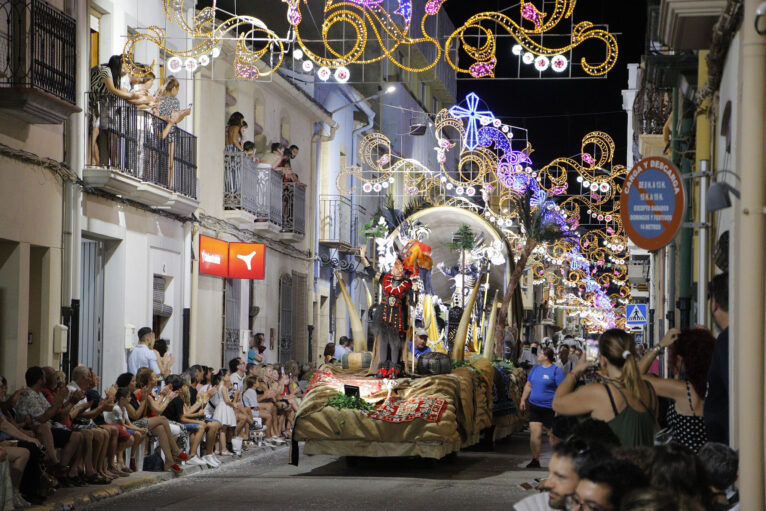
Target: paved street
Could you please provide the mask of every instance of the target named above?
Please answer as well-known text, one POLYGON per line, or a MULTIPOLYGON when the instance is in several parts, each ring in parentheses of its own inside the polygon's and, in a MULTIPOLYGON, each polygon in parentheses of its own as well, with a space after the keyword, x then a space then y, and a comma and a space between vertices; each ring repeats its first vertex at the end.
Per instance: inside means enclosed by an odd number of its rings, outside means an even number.
POLYGON ((435 463, 423 460, 397 459, 382 461, 364 459, 349 465, 348 460, 326 456, 302 457, 299 467, 288 465, 286 458, 267 460, 248 460, 217 471, 209 471, 103 501, 87 509, 91 511, 201 509, 252 510, 348 510, 369 509, 394 510, 427 509, 437 505, 439 510, 452 509, 466 510, 478 505, 480 509, 508 509, 510 504, 531 493, 519 485, 545 475, 545 470, 534 471, 518 468, 528 462, 528 441, 526 436, 519 435, 498 444, 495 452, 462 452, 455 458, 435 463))

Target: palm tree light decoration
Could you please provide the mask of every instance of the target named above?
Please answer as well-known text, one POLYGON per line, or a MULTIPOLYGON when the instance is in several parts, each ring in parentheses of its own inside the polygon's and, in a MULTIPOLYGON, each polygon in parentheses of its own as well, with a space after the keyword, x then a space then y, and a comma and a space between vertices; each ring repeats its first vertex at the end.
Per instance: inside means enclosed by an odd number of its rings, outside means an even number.
MULTIPOLYGON (((503 339, 504 330, 508 323, 508 308, 516 288, 520 280, 530 256, 538 245, 553 243, 562 239, 570 241, 576 240, 578 234, 567 222, 564 216, 560 213, 556 203, 548 199, 544 191, 531 189, 534 187, 529 187, 521 194, 515 195, 511 200, 514 209, 518 216, 521 234, 524 238, 521 252, 512 272, 506 288, 495 328, 495 339, 503 339)), ((514 351, 518 350, 516 345, 514 351)))

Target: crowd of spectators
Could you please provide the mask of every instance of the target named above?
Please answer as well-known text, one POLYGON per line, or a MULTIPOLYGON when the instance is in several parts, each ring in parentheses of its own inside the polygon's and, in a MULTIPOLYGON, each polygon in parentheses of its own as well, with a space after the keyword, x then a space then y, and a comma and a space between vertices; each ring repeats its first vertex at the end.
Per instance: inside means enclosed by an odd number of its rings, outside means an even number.
POLYGON ((251 347, 252 363, 235 357, 226 368, 217 369, 195 364, 180 374, 172 374, 173 359, 168 352, 167 340, 155 340, 151 328, 145 327, 138 331, 138 345, 128 354, 127 371, 101 390, 100 380, 93 370, 82 365, 74 367, 68 382, 65 374, 51 367, 29 367, 25 374, 26 386, 9 394, 6 379, 0 376, 0 485, 12 485, 12 502, 0 502, 0 509, 11 507, 21 508, 43 503, 57 488, 106 484, 139 470, 162 470, 183 473, 185 466, 219 467, 223 457, 238 455, 257 443, 284 444, 290 437, 304 386, 299 385, 301 374, 309 369, 293 362, 279 366, 264 363, 258 348, 263 341, 255 335, 251 347))

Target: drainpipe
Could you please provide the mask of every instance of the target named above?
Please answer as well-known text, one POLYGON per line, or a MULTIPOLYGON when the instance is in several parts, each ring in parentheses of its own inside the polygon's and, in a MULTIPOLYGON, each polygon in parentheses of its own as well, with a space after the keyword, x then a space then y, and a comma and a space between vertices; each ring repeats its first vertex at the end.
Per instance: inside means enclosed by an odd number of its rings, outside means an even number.
POLYGON ((197 350, 198 327, 199 313, 199 301, 198 297, 199 289, 199 261, 198 257, 199 229, 198 224, 192 223, 190 242, 192 249, 193 258, 191 261, 191 276, 190 313, 189 337, 188 352, 188 360, 192 363, 197 363, 201 362, 198 357, 197 350))
POLYGON ((764 359, 764 291, 766 250, 766 175, 763 168, 766 157, 766 124, 766 98, 763 87, 766 77, 766 37, 756 34, 755 25, 759 21, 755 14, 762 0, 745 0, 742 28, 741 78, 739 84, 741 97, 740 146, 741 158, 737 158, 741 180, 741 198, 734 211, 739 235, 734 238, 733 254, 734 282, 730 289, 734 291, 734 304, 730 309, 733 313, 731 339, 736 370, 734 376, 739 402, 746 405, 731 409, 736 414, 734 418, 735 442, 739 449, 740 504, 742 509, 762 509, 764 497, 764 359))
MULTIPOLYGON (((706 199, 708 184, 708 175, 711 157, 711 125, 708 116, 711 100, 709 95, 698 108, 696 123, 696 168, 700 176, 698 187, 699 194, 698 199, 697 220, 699 227, 697 234, 697 289, 697 298, 696 324, 706 326, 708 322, 707 288, 709 261, 710 257, 708 243, 710 227, 708 220, 706 204, 706 199)), ((706 58, 709 51, 700 51, 698 57, 698 89, 707 85, 708 70, 706 58)))
MULTIPOLYGON (((311 140, 311 152, 310 161, 314 162, 315 170, 315 184, 314 188, 315 202, 314 208, 315 212, 314 231, 314 235, 311 245, 314 257, 314 283, 313 288, 315 297, 318 297, 318 284, 321 268, 318 258, 319 247, 318 245, 320 220, 321 222, 320 181, 322 175, 321 160, 321 143, 333 141, 340 125, 333 119, 330 129, 329 135, 323 135, 325 122, 314 122, 314 133, 311 140)), ((317 330, 317 343, 319 338, 319 330, 317 330)), ((309 352, 314 352, 311 346, 309 346, 309 352)), ((322 305, 317 300, 318 306, 322 305)), ((316 328, 318 325, 312 325, 316 328)))
MULTIPOLYGON (((70 353, 73 345, 79 341, 79 317, 81 241, 81 201, 82 195, 79 183, 66 182, 63 191, 61 294, 62 315, 68 327, 68 349, 64 357, 64 365, 63 370, 69 374, 69 369, 77 364, 78 360, 70 360, 70 353)), ((66 163, 76 176, 81 180, 86 157, 86 147, 87 139, 85 117, 87 108, 86 97, 89 86, 89 50, 90 46, 88 2, 70 0, 67 11, 76 19, 76 46, 78 50, 76 66, 76 97, 77 105, 83 111, 71 115, 66 125, 67 135, 66 163)))

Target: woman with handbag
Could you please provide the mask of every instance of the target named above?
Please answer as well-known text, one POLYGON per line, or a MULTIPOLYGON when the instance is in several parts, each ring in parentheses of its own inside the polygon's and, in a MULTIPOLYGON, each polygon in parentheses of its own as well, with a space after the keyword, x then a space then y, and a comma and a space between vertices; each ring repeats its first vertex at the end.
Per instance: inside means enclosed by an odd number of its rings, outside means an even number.
POLYGON ((644 380, 649 381, 656 390, 658 396, 666 398, 672 401, 667 411, 666 419, 669 426, 656 436, 662 439, 660 443, 677 442, 696 454, 707 441, 707 434, 703 418, 708 370, 712 361, 715 339, 708 330, 699 328, 689 330, 670 329, 658 345, 646 353, 639 363, 639 368, 644 380), (660 378, 646 374, 659 353, 669 347, 669 366, 677 378, 660 378))

